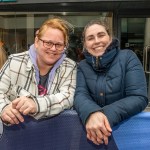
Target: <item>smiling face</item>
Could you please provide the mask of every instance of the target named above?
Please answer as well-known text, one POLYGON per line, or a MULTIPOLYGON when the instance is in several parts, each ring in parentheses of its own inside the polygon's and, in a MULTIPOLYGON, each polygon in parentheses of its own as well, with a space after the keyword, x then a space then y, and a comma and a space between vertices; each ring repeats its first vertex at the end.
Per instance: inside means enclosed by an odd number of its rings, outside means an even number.
POLYGON ((90 25, 90 26, 86 28, 84 35, 84 46, 89 53, 94 56, 99 56, 103 55, 107 48, 109 46, 112 41, 112 39, 109 35, 104 26, 99 24, 94 24, 90 25))
POLYGON ((63 53, 65 53, 66 48, 67 49, 69 37, 69 33, 73 31, 73 27, 70 23, 65 20, 58 17, 54 17, 47 19, 36 32, 34 45, 36 50, 36 52, 37 60, 36 60, 38 68, 40 72, 40 75, 44 75, 47 74, 57 61, 61 58, 63 53))
POLYGON ((36 48, 37 56, 37 64, 41 72, 41 69, 46 68, 47 68, 48 71, 57 61, 61 56, 64 49, 65 45, 64 36, 62 32, 58 29, 56 29, 49 27, 40 38, 36 37, 35 39, 35 43, 34 43, 36 48), (50 41, 54 43, 52 47, 50 48, 45 47, 43 40, 44 41, 50 41), (64 46, 63 46, 61 51, 56 49, 56 44, 63 44, 64 46))
POLYGON ((40 38, 36 37, 35 40, 35 45, 37 52, 37 62, 39 67, 39 65, 42 66, 53 66, 59 58, 60 58, 65 46, 64 42, 65 44, 64 34, 58 29, 53 28, 49 27, 40 38), (45 45, 49 45, 48 41, 52 41, 50 42, 54 43, 52 47, 51 48, 45 47, 45 45), (61 50, 56 49, 56 45, 59 44, 63 45, 61 50), (43 40, 47 42, 44 44, 43 40))

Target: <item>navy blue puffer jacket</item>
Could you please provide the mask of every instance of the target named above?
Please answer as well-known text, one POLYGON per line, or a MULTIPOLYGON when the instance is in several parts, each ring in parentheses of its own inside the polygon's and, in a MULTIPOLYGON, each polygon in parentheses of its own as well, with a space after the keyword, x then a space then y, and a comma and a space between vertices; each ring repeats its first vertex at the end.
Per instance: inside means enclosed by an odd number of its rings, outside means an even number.
POLYGON ((102 57, 96 58, 92 56, 87 52, 85 54, 86 59, 80 62, 78 67, 77 80, 77 84, 74 103, 74 106, 80 117, 83 123, 85 124, 87 119, 91 113, 98 111, 102 111, 107 117, 111 126, 112 127, 122 121, 144 110, 148 103, 147 92, 147 87, 144 70, 141 63, 134 52, 131 50, 119 50, 118 45, 118 40, 113 40, 112 44, 108 48, 106 52, 102 57))

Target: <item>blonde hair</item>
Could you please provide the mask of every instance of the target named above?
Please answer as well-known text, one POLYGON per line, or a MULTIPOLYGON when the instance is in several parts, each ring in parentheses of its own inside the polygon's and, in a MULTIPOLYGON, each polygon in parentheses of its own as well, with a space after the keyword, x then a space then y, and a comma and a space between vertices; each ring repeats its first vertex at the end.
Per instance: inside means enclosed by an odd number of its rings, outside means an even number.
POLYGON ((63 35, 64 35, 65 43, 63 43, 67 46, 68 45, 69 37, 69 33, 74 31, 74 29, 73 25, 68 22, 67 21, 62 19, 58 17, 54 17, 52 18, 51 18, 45 21, 39 29, 39 30, 36 31, 36 36, 39 38, 41 38, 47 29, 47 28, 51 27, 52 28, 57 29, 61 31, 62 31, 63 35))
POLYGON ((5 50, 1 45, 0 48, 0 70, 4 64, 5 63, 7 59, 7 55, 5 50))

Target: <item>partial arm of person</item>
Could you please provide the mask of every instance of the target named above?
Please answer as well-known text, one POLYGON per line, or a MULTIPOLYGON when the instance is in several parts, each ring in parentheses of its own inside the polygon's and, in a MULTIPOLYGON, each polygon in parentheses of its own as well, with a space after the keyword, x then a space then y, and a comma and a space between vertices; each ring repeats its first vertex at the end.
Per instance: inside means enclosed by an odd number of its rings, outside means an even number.
MULTIPOLYGON (((9 73, 10 75, 9 69, 9 65, 10 61, 8 59, 7 61, 4 65, 0 72, 0 116, 2 120, 5 124, 18 124, 19 122, 23 122, 24 120, 23 116, 22 115, 19 111, 12 107, 12 102, 8 99, 9 95, 8 97, 9 93, 8 95, 10 88, 10 78, 9 73)), ((15 96, 14 97, 15 99, 15 96)))
POLYGON ((111 126, 112 127, 122 121, 144 110, 146 107, 148 103, 147 90, 147 85, 145 77, 145 74, 141 63, 135 54, 130 50, 129 50, 126 57, 126 70, 124 84, 124 98, 116 100, 117 101, 109 105, 103 107, 103 111, 104 113, 107 117, 111 126))
POLYGON ((77 80, 77 86, 75 96, 74 105, 82 121, 86 128, 87 134, 87 138, 97 145, 101 144, 104 142, 107 146, 108 142, 108 138, 111 134, 112 129, 111 128, 108 121, 107 117, 102 113, 102 109, 92 98, 90 94, 86 83, 85 78, 80 68, 81 67, 78 67, 77 80))

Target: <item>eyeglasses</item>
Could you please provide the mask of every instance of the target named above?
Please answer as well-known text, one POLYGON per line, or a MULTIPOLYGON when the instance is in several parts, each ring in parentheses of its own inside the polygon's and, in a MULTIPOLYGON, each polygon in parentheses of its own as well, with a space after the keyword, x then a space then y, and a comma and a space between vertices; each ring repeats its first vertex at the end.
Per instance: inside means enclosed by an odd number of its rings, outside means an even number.
POLYGON ((43 43, 43 46, 46 48, 52 48, 54 44, 55 46, 55 48, 60 51, 64 51, 63 50, 65 46, 65 44, 59 43, 54 43, 51 41, 49 41, 43 40, 39 38, 39 41, 40 39, 43 43))

